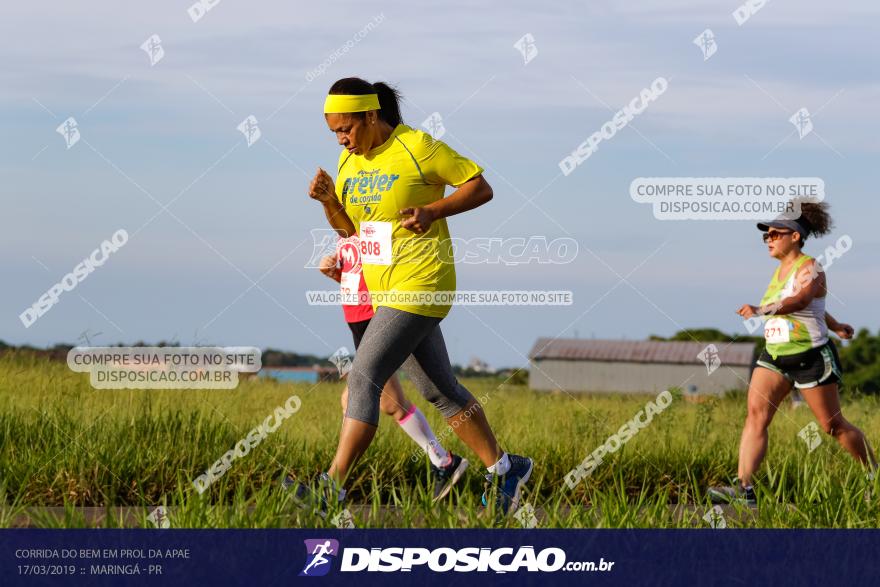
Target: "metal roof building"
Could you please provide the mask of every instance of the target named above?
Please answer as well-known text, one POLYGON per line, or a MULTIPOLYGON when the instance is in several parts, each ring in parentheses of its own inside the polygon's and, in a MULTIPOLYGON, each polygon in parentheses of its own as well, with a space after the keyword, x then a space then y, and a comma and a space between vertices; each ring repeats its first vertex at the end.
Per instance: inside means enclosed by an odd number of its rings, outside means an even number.
POLYGON ((655 393, 677 386, 688 392, 719 394, 731 389, 742 389, 747 387, 753 363, 754 343, 600 340, 538 338, 529 355, 530 362, 529 379, 530 387, 536 390, 582 392, 655 393))

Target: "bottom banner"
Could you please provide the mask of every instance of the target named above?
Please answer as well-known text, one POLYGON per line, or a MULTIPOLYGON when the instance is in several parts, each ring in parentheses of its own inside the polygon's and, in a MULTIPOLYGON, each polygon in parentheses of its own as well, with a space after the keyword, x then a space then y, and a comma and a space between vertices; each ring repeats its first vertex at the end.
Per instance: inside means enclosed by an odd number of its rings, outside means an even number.
POLYGON ((821 584, 876 585, 880 582, 879 530, 348 530, 330 529, 264 530, 64 530, 0 529, 0 585, 120 584, 155 585, 212 585, 245 584, 267 586, 306 582, 329 585, 357 582, 357 586, 450 583, 581 585, 742 585, 746 584, 817 585, 821 584))

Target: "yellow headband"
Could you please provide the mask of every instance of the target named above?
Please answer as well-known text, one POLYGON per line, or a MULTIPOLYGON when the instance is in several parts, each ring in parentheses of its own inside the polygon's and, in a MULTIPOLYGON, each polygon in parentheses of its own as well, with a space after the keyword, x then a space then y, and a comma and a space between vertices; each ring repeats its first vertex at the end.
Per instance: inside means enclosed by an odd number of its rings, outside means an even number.
POLYGON ((343 95, 339 94, 335 95, 330 94, 326 98, 324 108, 324 113, 345 113, 360 112, 372 110, 379 110, 380 106, 377 94, 353 95, 343 95))

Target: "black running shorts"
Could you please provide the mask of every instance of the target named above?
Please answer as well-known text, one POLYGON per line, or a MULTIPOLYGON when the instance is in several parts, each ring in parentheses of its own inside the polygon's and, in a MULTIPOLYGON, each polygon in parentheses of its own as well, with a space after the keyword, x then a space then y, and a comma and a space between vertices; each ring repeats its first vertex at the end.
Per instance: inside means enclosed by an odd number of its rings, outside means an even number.
POLYGON ((765 348, 757 360, 757 365, 779 373, 792 382, 795 388, 802 389, 807 389, 823 385, 842 382, 842 370, 839 357, 834 344, 830 339, 826 344, 795 355, 780 355, 774 360, 765 348))

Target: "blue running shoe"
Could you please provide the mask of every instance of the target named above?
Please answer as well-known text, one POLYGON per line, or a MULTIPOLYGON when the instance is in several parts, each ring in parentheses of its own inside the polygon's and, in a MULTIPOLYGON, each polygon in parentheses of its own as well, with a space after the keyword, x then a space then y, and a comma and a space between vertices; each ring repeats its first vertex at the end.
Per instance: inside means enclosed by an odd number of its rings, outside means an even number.
POLYGON ((495 505, 496 513, 503 515, 515 512, 519 506, 520 495, 523 487, 529 479, 533 469, 533 462, 531 458, 511 454, 507 454, 511 465, 509 470, 504 476, 498 476, 490 473, 485 476, 489 486, 482 496, 482 503, 484 507, 488 507, 490 492, 495 491, 495 505))

